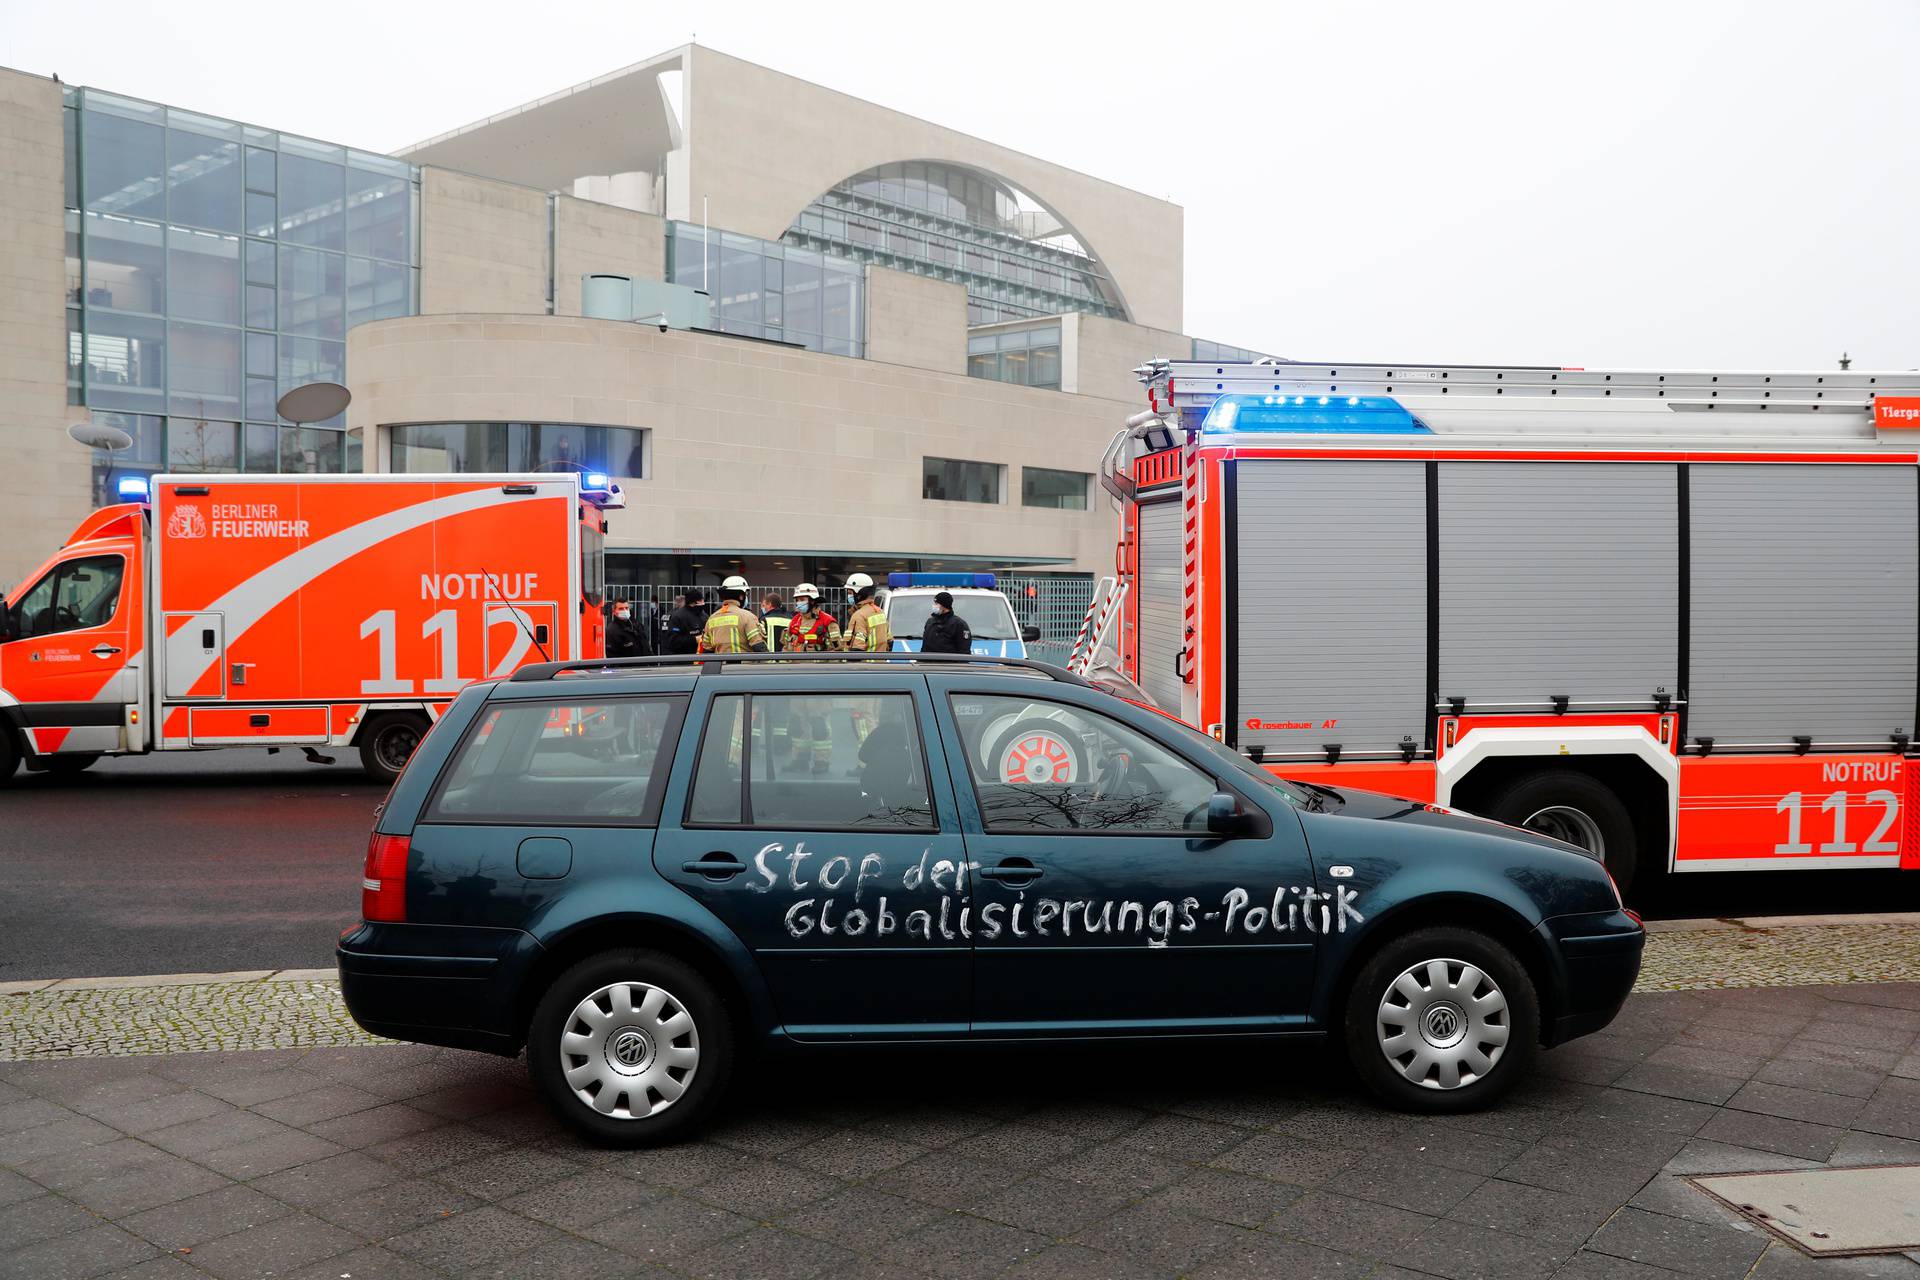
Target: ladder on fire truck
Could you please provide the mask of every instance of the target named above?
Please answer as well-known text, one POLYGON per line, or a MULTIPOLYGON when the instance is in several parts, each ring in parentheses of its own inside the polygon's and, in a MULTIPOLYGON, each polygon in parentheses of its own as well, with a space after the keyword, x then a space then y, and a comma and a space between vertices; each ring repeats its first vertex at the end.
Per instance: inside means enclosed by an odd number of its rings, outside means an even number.
POLYGON ((1130 589, 1130 582, 1114 575, 1106 575, 1097 582, 1089 605, 1066 664, 1067 670, 1084 677, 1092 669, 1097 657, 1109 638, 1130 589))

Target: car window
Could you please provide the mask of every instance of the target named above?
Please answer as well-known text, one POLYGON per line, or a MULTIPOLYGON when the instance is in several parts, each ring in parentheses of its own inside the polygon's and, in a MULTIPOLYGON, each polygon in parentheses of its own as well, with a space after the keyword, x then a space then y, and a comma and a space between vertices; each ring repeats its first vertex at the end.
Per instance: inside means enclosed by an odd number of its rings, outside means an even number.
POLYGON ((117 611, 125 559, 115 554, 68 560, 51 569, 25 593, 15 611, 19 633, 22 638, 102 626, 111 621, 117 611))
POLYGON ((687 819, 692 824, 739 824, 772 829, 934 829, 935 823, 914 703, 910 694, 825 693, 805 695, 732 695, 716 698, 704 733, 687 819), (742 718, 751 728, 744 743, 741 734, 742 718))
POLYGON ((426 820, 554 825, 652 824, 656 819, 670 741, 684 706, 685 698, 656 696, 594 702, 510 702, 485 707, 460 748, 428 809, 426 820))
MULTIPOLYGON (((1019 630, 1007 601, 1001 596, 958 594, 954 595, 954 610, 968 626, 976 640, 1004 640, 1018 638, 1019 630)), ((932 608, 932 594, 894 595, 889 601, 889 620, 895 635, 901 638, 920 638, 932 608)))
POLYGON ((1206 831, 1208 801, 1217 789, 1216 779, 1134 729, 1107 716, 1067 704, 1021 697, 954 694, 950 700, 987 830, 997 832, 1035 831, 1129 833, 1206 831))

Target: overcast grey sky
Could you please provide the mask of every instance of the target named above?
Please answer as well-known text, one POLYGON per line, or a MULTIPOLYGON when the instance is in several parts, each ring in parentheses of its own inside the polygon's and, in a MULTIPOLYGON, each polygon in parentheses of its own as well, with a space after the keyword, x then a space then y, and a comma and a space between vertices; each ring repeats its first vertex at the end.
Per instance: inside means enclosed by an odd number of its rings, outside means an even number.
POLYGON ((1296 357, 1635 366, 1830 367, 1844 349, 1863 367, 1920 367, 1920 0, 1463 4, 1007 4, 725 3, 342 0, 327 4, 8 0, 0 8, 0 58, 14 67, 371 149, 391 150, 697 38, 700 43, 1178 202, 1186 209, 1186 328, 1193 333, 1296 357))

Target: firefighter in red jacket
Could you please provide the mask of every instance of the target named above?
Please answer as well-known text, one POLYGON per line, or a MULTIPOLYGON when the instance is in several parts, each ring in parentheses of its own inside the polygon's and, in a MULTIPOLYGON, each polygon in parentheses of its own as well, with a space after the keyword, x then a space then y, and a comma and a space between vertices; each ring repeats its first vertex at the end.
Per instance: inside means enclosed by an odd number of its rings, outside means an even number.
POLYGON ((845 647, 841 630, 834 616, 818 607, 820 592, 813 583, 801 583, 793 591, 794 612, 786 627, 783 648, 788 651, 803 652, 826 652, 839 651, 845 647))

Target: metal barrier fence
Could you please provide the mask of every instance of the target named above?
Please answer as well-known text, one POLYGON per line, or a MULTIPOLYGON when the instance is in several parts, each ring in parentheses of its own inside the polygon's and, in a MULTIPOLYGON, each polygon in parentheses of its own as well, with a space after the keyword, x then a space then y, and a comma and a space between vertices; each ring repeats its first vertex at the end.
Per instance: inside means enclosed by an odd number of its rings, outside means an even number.
MULTIPOLYGON (((1094 583, 1092 575, 1068 573, 1035 575, 998 575, 998 586, 1008 596, 1019 624, 1039 627, 1041 640, 1027 646, 1030 656, 1055 663, 1065 663, 1091 600, 1094 583)), ((674 596, 698 589, 711 603, 717 588, 710 584, 609 584, 606 589, 609 599, 651 605, 656 612, 654 626, 671 610, 674 596)), ((836 615, 844 621, 846 612, 841 601, 834 601, 836 615)))

